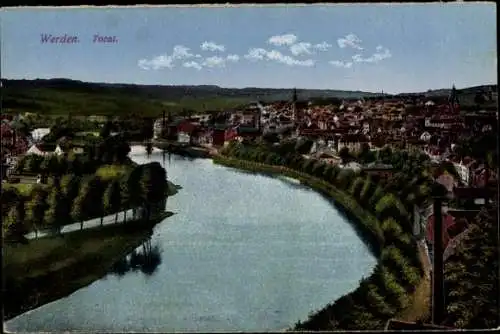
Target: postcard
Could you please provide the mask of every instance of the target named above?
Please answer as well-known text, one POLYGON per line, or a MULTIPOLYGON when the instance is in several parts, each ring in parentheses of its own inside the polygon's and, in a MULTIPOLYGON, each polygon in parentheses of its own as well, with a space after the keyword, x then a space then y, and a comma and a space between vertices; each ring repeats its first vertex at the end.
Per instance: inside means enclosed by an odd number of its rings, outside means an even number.
POLYGON ((254 332, 434 329, 481 329, 498 328, 498 245, 497 235, 498 177, 497 118, 498 107, 496 12, 495 3, 364 4, 84 7, 10 7, 0 11, 2 87, 1 116, 1 195, 4 284, 4 329, 9 332, 254 332))

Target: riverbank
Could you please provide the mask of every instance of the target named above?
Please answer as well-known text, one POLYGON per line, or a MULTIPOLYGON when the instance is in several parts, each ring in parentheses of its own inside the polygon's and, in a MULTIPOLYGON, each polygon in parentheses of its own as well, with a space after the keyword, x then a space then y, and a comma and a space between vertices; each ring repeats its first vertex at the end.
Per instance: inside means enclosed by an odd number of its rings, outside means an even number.
POLYGON ((69 233, 62 236, 57 236, 32 240, 27 244, 5 244, 3 248, 3 270, 5 279, 4 306, 4 321, 48 303, 64 297, 104 276, 115 262, 131 252, 152 235, 152 227, 174 213, 166 212, 150 221, 131 221, 126 223, 100 227, 69 233))
POLYGON ((430 296, 430 289, 428 269, 423 259, 420 247, 415 250, 419 253, 420 266, 423 273, 416 285, 402 289, 401 282, 397 271, 392 274, 387 271, 385 256, 380 256, 393 248, 392 242, 386 244, 380 222, 369 212, 358 204, 350 195, 315 177, 286 167, 248 161, 216 154, 212 160, 216 163, 230 167, 261 173, 274 175, 278 174, 297 179, 302 183, 328 196, 343 211, 359 232, 361 238, 370 248, 379 260, 372 273, 369 277, 362 280, 359 287, 330 304, 319 310, 313 312, 305 322, 299 322, 294 326, 294 330, 308 330, 331 329, 383 329, 387 320, 393 318, 411 321, 418 321, 428 316, 430 296), (373 313, 362 312, 358 315, 359 311, 345 317, 351 310, 356 310, 361 306, 368 307, 373 313), (392 302, 384 301, 385 295, 377 291, 377 286, 391 295, 392 302), (340 315, 341 323, 337 320, 340 315))

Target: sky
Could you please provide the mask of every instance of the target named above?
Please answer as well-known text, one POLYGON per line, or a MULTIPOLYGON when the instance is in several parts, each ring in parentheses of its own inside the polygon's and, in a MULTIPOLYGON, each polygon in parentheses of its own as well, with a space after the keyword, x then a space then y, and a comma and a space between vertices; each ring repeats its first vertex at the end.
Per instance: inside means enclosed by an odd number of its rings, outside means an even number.
POLYGON ((394 93, 426 91, 430 89, 449 88, 454 84, 457 88, 497 83, 496 7, 494 3, 433 4, 397 4, 277 6, 188 7, 56 8, 11 8, 0 11, 2 79, 68 78, 82 81, 170 85, 217 85, 223 87, 251 87, 336 89, 394 93), (51 38, 65 35, 74 43, 50 43, 51 38))

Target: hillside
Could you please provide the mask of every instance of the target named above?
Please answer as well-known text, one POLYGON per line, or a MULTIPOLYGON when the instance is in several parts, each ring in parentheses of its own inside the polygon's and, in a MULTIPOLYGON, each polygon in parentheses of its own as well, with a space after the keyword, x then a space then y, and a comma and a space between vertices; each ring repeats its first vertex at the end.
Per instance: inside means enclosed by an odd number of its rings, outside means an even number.
MULTIPOLYGON (((15 113, 20 112, 32 112, 40 114, 57 115, 70 113, 77 115, 112 115, 135 114, 147 116, 156 116, 161 114, 163 110, 178 113, 190 111, 220 110, 235 107, 256 100, 265 101, 290 100, 292 93, 292 89, 250 88, 223 88, 212 85, 188 86, 139 85, 131 84, 91 83, 66 79, 53 79, 19 80, 2 79, 2 111, 15 113)), ((382 94, 357 91, 306 89, 297 89, 299 99, 304 100, 319 98, 329 98, 354 99, 380 96, 382 94)), ((450 91, 442 90, 424 93, 431 96, 447 95, 450 91)), ((481 87, 472 87, 465 90, 475 91, 481 87)))

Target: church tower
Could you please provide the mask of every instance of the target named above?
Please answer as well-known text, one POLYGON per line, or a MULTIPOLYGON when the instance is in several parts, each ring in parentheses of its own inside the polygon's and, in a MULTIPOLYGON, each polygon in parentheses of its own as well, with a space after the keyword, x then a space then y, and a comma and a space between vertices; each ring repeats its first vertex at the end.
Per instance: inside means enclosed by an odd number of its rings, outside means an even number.
POLYGON ((296 124, 297 122, 297 112, 296 108, 297 96, 297 91, 295 87, 293 91, 292 102, 292 114, 293 120, 296 124))
POLYGON ((455 85, 453 85, 448 100, 450 107, 451 111, 453 111, 453 113, 458 106, 459 106, 459 102, 456 90, 455 85))

